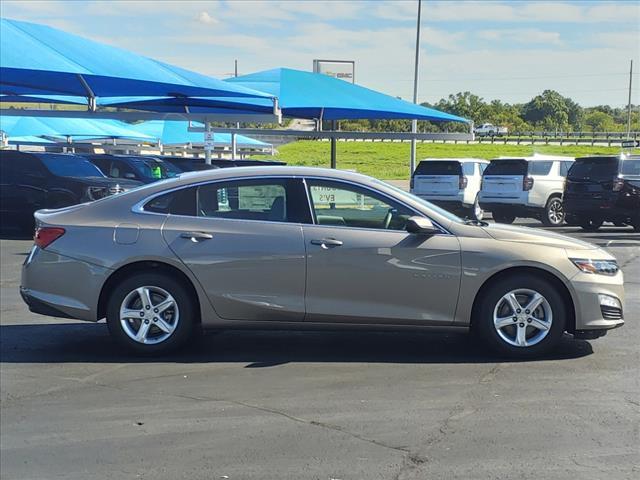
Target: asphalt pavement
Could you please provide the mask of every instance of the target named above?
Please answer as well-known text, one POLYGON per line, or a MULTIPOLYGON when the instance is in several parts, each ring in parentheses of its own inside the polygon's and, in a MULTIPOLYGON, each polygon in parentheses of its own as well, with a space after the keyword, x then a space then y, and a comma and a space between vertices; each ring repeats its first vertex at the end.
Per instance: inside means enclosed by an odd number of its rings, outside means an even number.
POLYGON ((535 361, 511 362, 490 356, 467 335, 446 333, 286 332, 228 332, 206 336, 187 351, 168 358, 144 359, 130 357, 113 344, 104 325, 32 315, 18 295, 20 266, 32 242, 21 240, 1 240, 0 403, 0 476, 4 479, 323 479, 627 479, 640 477, 640 235, 624 228, 606 228, 592 234, 568 227, 554 230, 601 245, 616 255, 626 275, 626 325, 595 341, 577 341, 567 336, 553 356, 535 361))

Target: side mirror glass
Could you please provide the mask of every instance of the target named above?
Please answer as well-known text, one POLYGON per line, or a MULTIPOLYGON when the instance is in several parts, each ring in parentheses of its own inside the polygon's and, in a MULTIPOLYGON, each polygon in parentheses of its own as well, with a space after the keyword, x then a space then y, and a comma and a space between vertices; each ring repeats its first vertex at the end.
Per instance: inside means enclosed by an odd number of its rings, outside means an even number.
POLYGON ((416 216, 412 216, 407 219, 405 230, 408 232, 413 234, 430 235, 440 232, 429 219, 424 217, 416 216))

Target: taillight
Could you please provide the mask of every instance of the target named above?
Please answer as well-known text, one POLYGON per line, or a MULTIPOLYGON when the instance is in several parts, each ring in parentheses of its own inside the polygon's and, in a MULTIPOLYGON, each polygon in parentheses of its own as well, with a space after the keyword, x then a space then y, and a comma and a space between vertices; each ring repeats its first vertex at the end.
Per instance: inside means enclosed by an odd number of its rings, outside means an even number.
POLYGON ((463 176, 459 176, 459 189, 462 190, 466 188, 468 184, 468 180, 467 177, 463 176))
POLYGON ((624 186, 624 179, 620 178, 615 178, 613 181, 613 183, 612 190, 617 192, 618 191, 622 191, 624 186))
POLYGON ((534 184, 534 179, 530 177, 524 177, 523 180, 523 190, 526 191, 531 190, 534 184))
POLYGON ((41 227, 37 228, 34 236, 34 244, 43 250, 53 242, 62 236, 65 232, 65 228, 53 227, 41 227))

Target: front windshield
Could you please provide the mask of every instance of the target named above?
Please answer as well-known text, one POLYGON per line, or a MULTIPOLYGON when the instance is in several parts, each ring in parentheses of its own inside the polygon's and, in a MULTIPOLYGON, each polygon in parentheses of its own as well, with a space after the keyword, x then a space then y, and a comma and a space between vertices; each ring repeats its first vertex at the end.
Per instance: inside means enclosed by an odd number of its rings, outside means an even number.
POLYGON ((419 203, 425 206, 434 211, 448 220, 460 223, 464 223, 462 219, 454 214, 428 201, 423 199, 389 183, 378 180, 376 181, 381 184, 394 190, 399 196, 410 199, 419 203))
POLYGON ((103 173, 93 164, 83 157, 60 154, 49 154, 40 156, 40 158, 47 169, 55 175, 65 177, 104 177, 103 173))
POLYGON ((173 178, 183 172, 180 169, 171 163, 152 158, 134 159, 133 164, 137 171, 144 177, 158 180, 162 179, 173 178))

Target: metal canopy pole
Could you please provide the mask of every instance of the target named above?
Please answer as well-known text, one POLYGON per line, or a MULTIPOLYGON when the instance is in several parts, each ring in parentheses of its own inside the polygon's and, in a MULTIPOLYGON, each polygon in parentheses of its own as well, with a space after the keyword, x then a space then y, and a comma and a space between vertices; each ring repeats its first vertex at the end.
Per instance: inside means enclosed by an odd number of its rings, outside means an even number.
MULTIPOLYGON (((331 168, 336 170, 337 166, 337 138, 333 136, 330 140, 331 148, 331 168)), ((332 131, 336 131, 337 126, 337 122, 336 120, 332 120, 332 131)))
POLYGON ((629 86, 627 114, 627 139, 631 139, 630 133, 631 131, 631 111, 632 89, 633 67, 633 59, 630 63, 629 86))
MULTIPOLYGON (((417 24, 416 35, 415 61, 414 72, 414 80, 413 103, 417 105, 418 84, 420 49, 420 38, 421 16, 421 4, 422 0, 418 0, 417 24)), ((411 139, 410 172, 410 176, 412 175, 415 169, 416 159, 416 139, 415 137, 411 139)), ((417 120, 413 119, 412 122, 412 133, 417 133, 417 120)))
MULTIPOLYGON (((211 164, 211 151, 208 147, 205 141, 205 163, 209 165, 211 164)), ((206 121, 205 124, 206 131, 206 135, 205 136, 209 137, 211 130, 211 123, 208 121, 206 121)))
POLYGON ((232 160, 235 160, 237 155, 237 137, 235 133, 232 133, 231 136, 232 157, 232 160))

